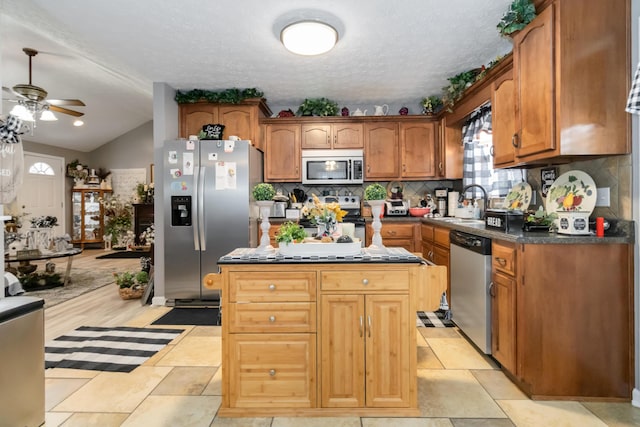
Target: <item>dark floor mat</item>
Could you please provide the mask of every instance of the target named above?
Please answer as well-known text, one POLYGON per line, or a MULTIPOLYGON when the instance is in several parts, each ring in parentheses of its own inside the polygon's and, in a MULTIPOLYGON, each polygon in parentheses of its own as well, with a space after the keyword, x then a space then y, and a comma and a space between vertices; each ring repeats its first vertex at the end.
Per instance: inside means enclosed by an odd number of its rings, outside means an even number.
POLYGON ((204 308, 200 307, 196 308, 188 307, 174 307, 173 309, 152 323, 154 325, 186 325, 209 326, 219 325, 218 308, 204 308))

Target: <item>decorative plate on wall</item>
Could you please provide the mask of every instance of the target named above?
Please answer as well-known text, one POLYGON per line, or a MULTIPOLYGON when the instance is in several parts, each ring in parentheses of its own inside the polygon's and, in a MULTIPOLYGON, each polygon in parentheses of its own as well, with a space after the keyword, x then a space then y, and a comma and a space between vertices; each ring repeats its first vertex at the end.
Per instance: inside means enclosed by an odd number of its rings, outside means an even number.
POLYGON ((529 206, 531 200, 532 192, 531 186, 527 182, 523 182, 514 185, 509 192, 505 198, 503 205, 503 209, 511 210, 526 211, 529 206))
POLYGON ((591 177, 583 171, 577 170, 572 170, 563 174, 555 180, 549 189, 546 202, 546 207, 547 213, 558 212, 569 212, 574 211, 587 212, 591 213, 594 209, 597 197, 597 192, 595 183, 591 177))

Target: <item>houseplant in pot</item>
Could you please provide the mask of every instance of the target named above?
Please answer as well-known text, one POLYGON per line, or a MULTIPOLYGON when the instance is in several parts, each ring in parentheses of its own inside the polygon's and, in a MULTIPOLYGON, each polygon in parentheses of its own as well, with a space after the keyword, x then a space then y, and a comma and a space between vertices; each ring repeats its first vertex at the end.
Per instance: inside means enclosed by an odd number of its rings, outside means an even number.
POLYGON ((386 248, 384 247, 380 233, 382 226, 380 219, 387 194, 386 188, 377 183, 366 186, 364 194, 364 198, 371 207, 373 219, 372 227, 373 229, 372 243, 368 248, 369 251, 376 252, 385 252, 386 248))
MULTIPOLYGON (((144 292, 146 284, 148 281, 148 274, 146 282, 140 282, 136 280, 138 275, 128 271, 120 273, 113 273, 120 296, 123 300, 141 298, 144 292)), ((144 277, 140 277, 144 280, 144 277)))
POLYGON ((256 248, 256 252, 263 253, 271 252, 275 249, 270 244, 269 231, 270 227, 269 218, 270 210, 274 203, 273 198, 276 194, 274 187, 268 183, 259 183, 254 186, 252 192, 253 197, 260 210, 260 215, 262 219, 261 226, 262 235, 261 237, 259 246, 256 248))

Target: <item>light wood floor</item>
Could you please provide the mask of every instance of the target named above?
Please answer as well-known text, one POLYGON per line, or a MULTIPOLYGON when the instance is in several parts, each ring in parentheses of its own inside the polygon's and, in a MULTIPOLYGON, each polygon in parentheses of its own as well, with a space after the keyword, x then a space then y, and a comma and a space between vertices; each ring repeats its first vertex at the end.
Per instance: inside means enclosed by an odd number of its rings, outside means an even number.
MULTIPOLYGON (((139 299, 129 300, 121 300, 115 285, 108 285, 49 308, 45 309, 45 341, 48 341, 66 333, 80 326, 123 326, 130 320, 149 310, 149 306, 142 306, 139 299)), ((97 267, 106 269, 139 270, 140 266, 138 258, 126 259, 96 259, 96 256, 102 255, 106 252, 101 249, 85 249, 81 254, 73 258, 73 267, 90 268, 97 267)))

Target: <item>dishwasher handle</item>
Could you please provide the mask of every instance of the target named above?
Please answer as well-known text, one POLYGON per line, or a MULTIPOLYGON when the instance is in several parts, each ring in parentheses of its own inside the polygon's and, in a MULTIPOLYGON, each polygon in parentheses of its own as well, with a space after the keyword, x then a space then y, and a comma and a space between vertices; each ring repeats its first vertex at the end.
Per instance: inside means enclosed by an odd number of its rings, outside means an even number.
POLYGON ((491 255, 491 239, 486 237, 476 235, 463 232, 456 230, 450 230, 450 244, 458 246, 482 255, 491 255))

